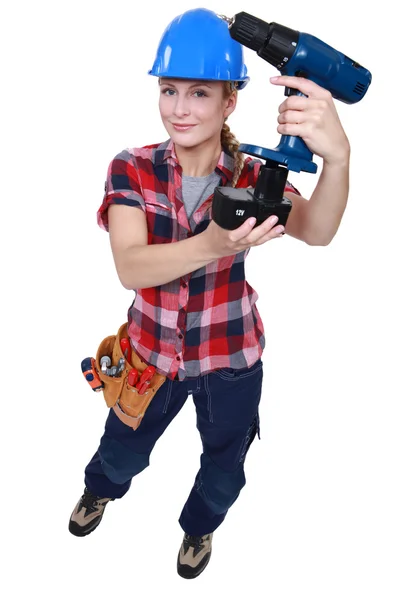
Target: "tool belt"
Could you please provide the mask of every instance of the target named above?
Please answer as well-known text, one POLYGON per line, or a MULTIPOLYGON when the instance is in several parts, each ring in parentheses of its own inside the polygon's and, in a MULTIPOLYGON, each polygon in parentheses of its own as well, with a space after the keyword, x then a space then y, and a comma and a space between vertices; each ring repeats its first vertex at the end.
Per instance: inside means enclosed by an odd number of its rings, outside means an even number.
POLYGON ((121 339, 128 338, 127 322, 119 328, 117 335, 107 336, 99 345, 96 356, 95 364, 98 375, 104 386, 102 390, 107 406, 112 408, 122 422, 136 430, 139 426, 147 408, 155 394, 167 378, 155 371, 147 388, 143 393, 136 387, 129 384, 128 375, 131 369, 136 369, 140 376, 149 366, 139 358, 132 347, 125 357, 121 345, 121 339), (110 356, 113 365, 117 365, 120 359, 125 359, 124 370, 117 376, 109 376, 101 370, 101 360, 102 356, 110 356))

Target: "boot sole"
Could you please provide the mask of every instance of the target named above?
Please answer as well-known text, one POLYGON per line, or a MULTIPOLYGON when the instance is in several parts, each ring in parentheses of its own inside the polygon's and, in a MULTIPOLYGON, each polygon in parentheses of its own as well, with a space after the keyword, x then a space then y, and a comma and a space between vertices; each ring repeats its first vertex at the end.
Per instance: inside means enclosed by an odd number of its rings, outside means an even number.
POLYGON ((72 535, 79 537, 84 537, 88 535, 94 531, 98 526, 102 519, 102 515, 98 520, 94 520, 90 527, 88 529, 84 529, 82 528, 73 521, 70 520, 69 525, 69 530, 72 535))
POLYGON ((204 571, 210 560, 211 556, 211 550, 203 559, 204 563, 199 565, 200 569, 198 570, 190 568, 188 565, 184 565, 180 564, 179 559, 179 554, 177 564, 178 573, 182 578, 189 579, 193 579, 197 577, 204 571))

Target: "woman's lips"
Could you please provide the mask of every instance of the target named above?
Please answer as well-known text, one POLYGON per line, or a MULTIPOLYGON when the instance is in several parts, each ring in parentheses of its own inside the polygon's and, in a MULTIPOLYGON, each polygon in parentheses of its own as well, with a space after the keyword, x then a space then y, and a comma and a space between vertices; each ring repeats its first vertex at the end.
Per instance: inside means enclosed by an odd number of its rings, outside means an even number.
POLYGON ((188 124, 182 125, 184 124, 178 124, 172 123, 173 126, 176 131, 182 132, 187 131, 191 129, 196 125, 193 124, 188 124))

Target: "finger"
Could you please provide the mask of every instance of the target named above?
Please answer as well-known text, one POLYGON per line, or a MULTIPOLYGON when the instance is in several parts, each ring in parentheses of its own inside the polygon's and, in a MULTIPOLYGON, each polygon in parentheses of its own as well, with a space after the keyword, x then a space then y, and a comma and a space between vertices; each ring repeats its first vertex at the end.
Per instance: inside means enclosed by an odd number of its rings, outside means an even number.
POLYGON ((280 124, 277 128, 277 132, 283 135, 294 136, 298 136, 304 138, 308 130, 304 130, 304 124, 288 123, 280 124))
POLYGON ((279 76, 270 78, 270 82, 274 84, 296 89, 308 96, 314 98, 325 98, 329 96, 331 92, 329 92, 314 82, 308 79, 300 77, 288 76, 279 76))
POLYGON ((279 107, 279 112, 282 113, 286 110, 299 110, 312 112, 315 111, 325 111, 329 106, 334 106, 332 96, 330 100, 326 98, 309 98, 302 96, 297 96, 293 95, 286 99, 279 107))
POLYGON ((293 110, 291 111, 286 111, 278 116, 277 121, 278 119, 278 123, 284 124, 285 123, 304 123, 308 118, 308 116, 302 111, 293 110))
POLYGON ((259 246, 263 244, 268 241, 270 241, 273 239, 275 239, 283 237, 284 233, 285 233, 284 230, 279 230, 279 234, 278 232, 278 228, 274 228, 268 233, 259 239, 253 246, 259 246))
POLYGON ((321 100, 311 100, 303 96, 296 96, 292 95, 280 104, 278 108, 279 113, 283 113, 287 110, 302 110, 304 111, 309 109, 316 105, 321 100))
POLYGON ((253 228, 256 222, 256 218, 252 217, 247 219, 243 224, 229 233, 229 237, 232 242, 237 242, 242 239, 249 235, 253 228))
MULTIPOLYGON (((278 221, 278 217, 276 215, 272 215, 257 227, 254 228, 249 234, 246 239, 240 241, 254 245, 260 239, 267 234, 270 234, 274 227, 275 228, 278 221)), ((271 235, 275 236, 275 233, 271 235)))

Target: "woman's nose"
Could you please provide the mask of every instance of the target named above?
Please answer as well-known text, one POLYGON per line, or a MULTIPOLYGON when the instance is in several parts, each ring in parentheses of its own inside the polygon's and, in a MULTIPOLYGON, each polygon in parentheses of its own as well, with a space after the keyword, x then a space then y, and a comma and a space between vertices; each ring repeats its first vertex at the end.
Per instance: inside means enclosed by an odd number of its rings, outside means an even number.
POLYGON ((188 115, 190 112, 189 104, 189 100, 183 95, 176 96, 176 101, 174 109, 174 112, 177 116, 182 117, 188 115))

